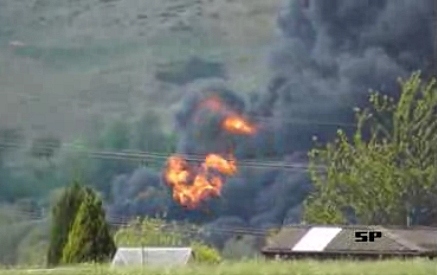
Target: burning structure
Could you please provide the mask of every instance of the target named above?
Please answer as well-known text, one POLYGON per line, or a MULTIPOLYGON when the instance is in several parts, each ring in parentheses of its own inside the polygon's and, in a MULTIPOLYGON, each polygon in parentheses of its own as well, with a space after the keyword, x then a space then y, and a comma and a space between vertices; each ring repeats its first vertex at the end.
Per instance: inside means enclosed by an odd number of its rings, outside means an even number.
POLYGON ((242 227, 261 228, 299 222, 302 202, 311 189, 305 168, 297 165, 305 161, 306 152, 313 146, 312 136, 316 135, 322 141, 332 138, 339 127, 349 129, 353 120, 353 106, 363 106, 367 101, 368 89, 375 89, 393 95, 398 89, 396 78, 408 76, 412 71, 421 70, 428 76, 434 53, 433 32, 433 0, 309 0, 289 0, 278 16, 279 35, 273 44, 270 60, 272 79, 267 86, 252 94, 251 99, 247 101, 238 93, 227 88, 226 83, 218 79, 207 79, 187 84, 181 91, 184 96, 180 109, 176 116, 176 128, 178 135, 177 155, 171 157, 165 168, 163 177, 142 167, 132 175, 123 175, 115 180, 115 185, 128 187, 117 193, 113 210, 120 215, 154 215, 157 209, 164 209, 170 218, 177 219, 193 218, 207 223, 207 227, 242 227), (258 157, 259 161, 273 157, 297 168, 285 170, 280 167, 251 168, 237 165, 239 160, 258 157), (136 199, 137 192, 129 191, 139 188, 155 190, 170 185, 173 199, 167 197, 158 200, 151 190, 148 198, 140 200, 136 199), (208 215, 179 208, 181 204, 193 209, 206 199, 221 194, 220 200, 207 200, 213 214, 208 215), (202 164, 195 166, 188 163, 193 156, 202 164), (246 124, 245 115, 254 120, 254 125, 246 124), (164 185, 160 185, 160 178, 164 179, 164 185))

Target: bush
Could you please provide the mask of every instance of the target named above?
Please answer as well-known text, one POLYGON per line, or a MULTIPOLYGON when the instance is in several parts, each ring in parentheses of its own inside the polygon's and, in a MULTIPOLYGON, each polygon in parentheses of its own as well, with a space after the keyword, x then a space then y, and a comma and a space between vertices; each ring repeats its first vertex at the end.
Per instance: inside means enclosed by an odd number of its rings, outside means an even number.
POLYGON ((213 264, 220 263, 222 260, 220 253, 214 248, 203 243, 199 242, 194 242, 190 245, 193 250, 194 257, 194 261, 200 263, 204 263, 213 264))

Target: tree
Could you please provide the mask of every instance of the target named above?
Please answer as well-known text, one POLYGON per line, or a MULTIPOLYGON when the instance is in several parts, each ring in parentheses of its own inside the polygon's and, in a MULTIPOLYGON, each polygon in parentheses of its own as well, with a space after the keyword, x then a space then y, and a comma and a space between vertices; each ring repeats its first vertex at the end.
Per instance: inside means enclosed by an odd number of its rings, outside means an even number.
POLYGON ((361 224, 391 224, 404 225, 410 222, 428 225, 432 220, 436 223, 437 192, 437 92, 435 79, 425 84, 420 80, 420 73, 414 73, 407 81, 400 80, 401 92, 398 100, 372 91, 370 97, 370 107, 363 110, 356 110, 357 128, 351 139, 340 129, 335 141, 315 148, 310 153, 310 174, 316 191, 305 202, 305 221, 313 223, 346 223, 353 217, 361 224))
POLYGON ((50 237, 50 241, 47 258, 47 264, 51 266, 59 264, 62 257, 62 252, 67 241, 69 233, 75 219, 78 210, 84 198, 85 189, 80 184, 78 180, 75 180, 63 193, 52 209, 52 224, 50 237))
POLYGON ((105 213, 102 207, 102 200, 93 192, 87 192, 85 198, 80 207, 71 230, 68 237, 68 241, 64 248, 63 253, 62 262, 67 264, 89 262, 102 262, 112 258, 116 249, 115 244, 110 233, 109 227, 105 219, 105 213))

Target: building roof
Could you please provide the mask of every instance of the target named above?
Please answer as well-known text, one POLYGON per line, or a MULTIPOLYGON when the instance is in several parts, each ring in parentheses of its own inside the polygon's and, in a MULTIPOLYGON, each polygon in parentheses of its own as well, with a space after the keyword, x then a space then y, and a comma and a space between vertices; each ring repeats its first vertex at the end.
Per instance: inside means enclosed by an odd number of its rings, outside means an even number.
POLYGON ((357 225, 355 226, 287 226, 282 228, 279 233, 267 240, 267 244, 262 250, 263 253, 275 252, 288 254, 305 253, 343 253, 348 254, 361 253, 386 254, 407 253, 412 254, 432 252, 437 253, 437 228, 424 227, 418 228, 392 228, 377 226, 367 226, 357 225), (355 242, 355 231, 380 231, 383 235, 373 242, 355 242))

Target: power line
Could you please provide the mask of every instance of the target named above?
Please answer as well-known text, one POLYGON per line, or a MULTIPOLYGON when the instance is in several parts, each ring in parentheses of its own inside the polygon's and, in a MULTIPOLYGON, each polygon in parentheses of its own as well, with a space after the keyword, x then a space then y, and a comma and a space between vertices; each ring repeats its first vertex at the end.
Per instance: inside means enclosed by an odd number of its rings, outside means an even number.
MULTIPOLYGON (((154 230, 160 230, 179 233, 184 231, 188 233, 207 233, 209 232, 214 233, 218 232, 224 234, 237 234, 260 235, 264 235, 267 230, 251 227, 244 227, 228 226, 230 225, 224 226, 217 226, 211 227, 206 224, 206 227, 194 229, 192 228, 187 228, 191 224, 176 222, 171 222, 161 227, 154 230), (177 228, 171 228, 172 226, 177 228)), ((109 218, 109 225, 122 226, 130 226, 135 225, 134 218, 127 219, 121 220, 114 217, 109 218)))
MULTIPOLYGON (((138 151, 135 154, 133 151, 127 152, 105 151, 100 151, 85 149, 78 146, 74 146, 74 144, 63 143, 62 147, 78 150, 78 153, 84 154, 92 158, 114 160, 139 161, 137 162, 146 161, 166 161, 171 155, 162 153, 138 151)), ((251 160, 246 160, 236 160, 239 167, 255 168, 260 167, 271 168, 294 169, 301 169, 305 170, 310 167, 306 164, 302 165, 296 164, 288 164, 283 161, 273 161, 251 160)), ((189 155, 181 154, 186 161, 203 162, 204 158, 199 157, 199 155, 189 155)), ((19 148, 23 147, 20 143, 0 143, 0 148, 19 148)), ((44 146, 39 146, 36 148, 51 150, 56 149, 59 147, 51 145, 46 145, 44 146)), ((317 169, 323 169, 325 166, 316 166, 317 169)))
MULTIPOLYGON (((156 228, 156 230, 171 232, 199 233, 200 234, 210 233, 221 234, 257 235, 261 236, 265 235, 268 230, 276 227, 273 227, 267 229, 262 229, 254 227, 242 227, 226 225, 220 225, 212 227, 207 224, 202 226, 195 225, 184 222, 171 221, 164 224, 164 227, 156 228), (188 228, 194 226, 198 228, 188 228)), ((45 220, 49 221, 49 215, 43 216, 36 212, 16 209, 7 212, 14 214, 18 218, 28 219, 26 220, 18 220, 7 225, 12 225, 17 223, 30 222, 40 222, 45 220)), ((133 226, 138 225, 134 222, 138 216, 108 215, 107 219, 109 226, 116 226, 120 227, 133 226)))

